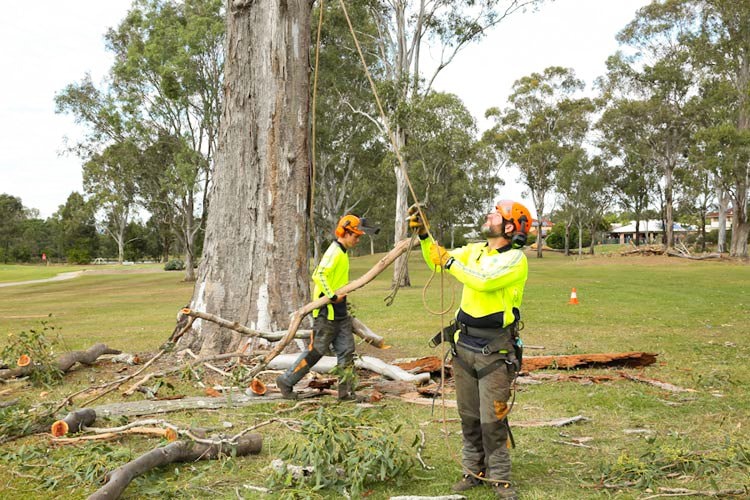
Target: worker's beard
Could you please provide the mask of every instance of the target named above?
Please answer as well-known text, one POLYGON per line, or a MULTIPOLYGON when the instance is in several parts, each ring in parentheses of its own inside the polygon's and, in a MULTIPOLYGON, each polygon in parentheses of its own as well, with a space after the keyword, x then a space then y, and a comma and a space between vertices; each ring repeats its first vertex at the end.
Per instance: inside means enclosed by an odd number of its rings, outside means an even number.
POLYGON ((481 227, 481 234, 486 238, 507 237, 503 230, 503 224, 490 224, 489 222, 485 222, 481 227))

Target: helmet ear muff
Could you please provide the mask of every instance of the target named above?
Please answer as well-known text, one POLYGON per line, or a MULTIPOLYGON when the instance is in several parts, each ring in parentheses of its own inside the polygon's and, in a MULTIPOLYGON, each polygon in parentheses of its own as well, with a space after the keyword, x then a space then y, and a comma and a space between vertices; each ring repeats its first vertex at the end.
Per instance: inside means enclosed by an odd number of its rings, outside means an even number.
POLYGON ((345 232, 345 231, 342 227, 338 226, 337 226, 335 230, 335 236, 339 238, 344 236, 345 232))
POLYGON ((513 248, 522 248, 526 244, 527 238, 526 226, 528 221, 526 215, 521 215, 518 221, 518 226, 520 226, 511 239, 511 244, 513 248))

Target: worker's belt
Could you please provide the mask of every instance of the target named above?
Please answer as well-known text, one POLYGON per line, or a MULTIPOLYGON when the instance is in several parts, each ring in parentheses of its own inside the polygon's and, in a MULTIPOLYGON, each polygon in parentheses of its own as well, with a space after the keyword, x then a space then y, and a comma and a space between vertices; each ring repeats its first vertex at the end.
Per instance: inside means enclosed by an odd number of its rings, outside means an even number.
POLYGON ((469 350, 487 355, 495 353, 508 353, 513 352, 515 339, 517 335, 517 323, 515 322, 504 328, 481 328, 475 327, 461 323, 457 323, 462 334, 489 340, 488 344, 481 348, 468 345, 461 341, 460 335, 457 344, 469 350))

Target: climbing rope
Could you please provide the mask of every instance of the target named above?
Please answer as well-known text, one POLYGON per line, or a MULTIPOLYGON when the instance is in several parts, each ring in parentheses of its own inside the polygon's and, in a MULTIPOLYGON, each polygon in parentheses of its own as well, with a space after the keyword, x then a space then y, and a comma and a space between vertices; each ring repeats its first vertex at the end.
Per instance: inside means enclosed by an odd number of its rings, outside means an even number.
POLYGON ((311 168, 309 222, 311 234, 315 231, 314 218, 315 177, 316 171, 316 118, 317 88, 319 64, 319 56, 321 37, 321 33, 323 21, 324 0, 320 0, 319 9, 319 17, 317 31, 314 72, 312 102, 311 145, 311 168))

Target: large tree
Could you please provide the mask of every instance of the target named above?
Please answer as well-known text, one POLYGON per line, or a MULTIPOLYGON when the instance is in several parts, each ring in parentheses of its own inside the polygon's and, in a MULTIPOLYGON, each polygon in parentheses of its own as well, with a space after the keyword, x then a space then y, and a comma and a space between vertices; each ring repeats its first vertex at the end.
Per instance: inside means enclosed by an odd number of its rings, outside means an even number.
POLYGON ((509 164, 518 168, 521 174, 521 181, 528 187, 537 213, 538 233, 537 257, 542 258, 543 240, 541 226, 545 211, 545 197, 553 190, 558 166, 580 147, 589 128, 589 114, 594 110, 590 99, 575 97, 584 87, 584 82, 576 77, 572 69, 559 67, 548 67, 541 73, 533 73, 514 82, 513 92, 508 99, 510 106, 502 111, 496 108, 489 109, 486 114, 496 120, 496 125, 485 133, 486 139, 494 144, 501 158, 509 164))
MULTIPOLYGON (((224 101, 204 248, 190 307, 228 318, 257 329, 272 330, 287 328, 290 313, 305 303, 309 297, 308 270, 308 208, 310 165, 309 142, 309 63, 311 3, 307 0, 235 0, 228 5, 224 101)), ((238 347, 240 338, 211 323, 196 321, 180 343, 205 353, 230 351, 238 347)))

